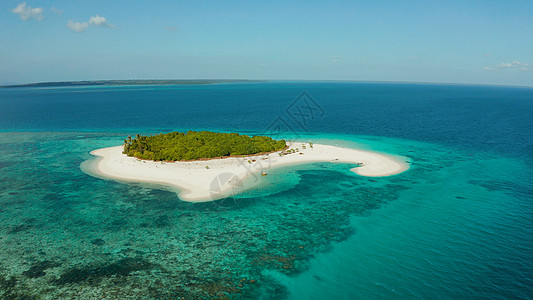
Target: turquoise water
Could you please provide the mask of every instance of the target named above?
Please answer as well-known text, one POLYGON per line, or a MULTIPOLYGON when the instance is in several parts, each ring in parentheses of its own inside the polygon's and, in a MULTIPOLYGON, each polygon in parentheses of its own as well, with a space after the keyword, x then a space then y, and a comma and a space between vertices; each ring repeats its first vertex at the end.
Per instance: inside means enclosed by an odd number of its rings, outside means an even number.
POLYGON ((533 110, 531 90, 484 87, 399 85, 275 83, 177 88, 27 89, 0 91, 0 220, 0 298, 151 298, 155 299, 196 298, 380 299, 399 298, 447 299, 454 298, 528 299, 532 293, 533 195, 531 120, 527 117, 533 110), (268 176, 259 178, 258 188, 232 198, 197 204, 180 201, 175 193, 145 185, 102 180, 87 175, 80 170, 81 163, 91 158, 90 150, 120 144, 126 134, 183 128, 233 130, 247 133, 262 132, 279 116, 294 130, 285 130, 282 135, 304 140, 356 147, 404 156, 412 161, 411 170, 393 177, 370 178, 354 175, 347 165, 322 163, 270 171, 268 176), (324 111, 302 127, 285 110, 301 91, 307 91, 324 111), (164 110, 141 110, 155 104, 171 108, 164 110), (205 118, 199 115, 201 106, 207 110, 205 118), (273 100, 277 105, 266 105, 263 100, 273 100), (113 104, 104 109, 103 102, 113 104))

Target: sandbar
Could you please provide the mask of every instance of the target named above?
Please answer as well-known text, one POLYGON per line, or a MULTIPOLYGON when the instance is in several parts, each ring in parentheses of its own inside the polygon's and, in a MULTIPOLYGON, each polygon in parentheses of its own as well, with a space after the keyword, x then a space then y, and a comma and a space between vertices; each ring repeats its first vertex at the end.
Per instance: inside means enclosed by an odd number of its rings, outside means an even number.
POLYGON ((122 154, 123 146, 110 147, 95 150, 90 153, 98 158, 82 163, 82 170, 92 176, 120 181, 150 183, 161 185, 170 188, 177 193, 180 199, 191 202, 201 202, 217 200, 233 195, 237 192, 251 187, 245 184, 247 178, 253 177, 268 176, 269 170, 282 166, 323 162, 355 164, 351 171, 362 176, 376 177, 396 175, 410 168, 405 158, 374 152, 334 146, 330 145, 293 142, 288 143, 289 149, 298 150, 289 154, 279 155, 283 151, 262 155, 193 161, 161 162, 142 160, 122 154))

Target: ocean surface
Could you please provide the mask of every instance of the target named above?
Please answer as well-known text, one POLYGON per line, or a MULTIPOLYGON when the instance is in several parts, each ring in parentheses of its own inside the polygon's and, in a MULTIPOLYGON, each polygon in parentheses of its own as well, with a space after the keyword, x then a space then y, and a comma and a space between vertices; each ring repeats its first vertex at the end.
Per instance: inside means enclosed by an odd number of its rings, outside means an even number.
POLYGON ((44 299, 67 298, 94 299, 206 299, 213 298, 252 299, 533 299, 533 92, 532 88, 451 85, 328 82, 271 82, 203 85, 0 89, 0 299, 44 299), (119 145, 127 135, 174 131, 201 130, 231 131, 360 148, 402 156, 411 162, 410 170, 395 176, 379 178, 361 177, 349 171, 350 165, 322 163, 272 170, 267 177, 257 177, 257 188, 218 201, 203 203, 187 203, 162 187, 103 180, 84 174, 80 167, 94 149, 119 145))

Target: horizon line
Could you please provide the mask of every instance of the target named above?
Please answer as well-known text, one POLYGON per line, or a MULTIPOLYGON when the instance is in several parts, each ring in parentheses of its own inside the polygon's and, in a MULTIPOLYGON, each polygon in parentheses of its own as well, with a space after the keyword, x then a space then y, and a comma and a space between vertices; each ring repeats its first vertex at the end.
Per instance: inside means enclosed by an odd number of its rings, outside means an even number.
MULTIPOLYGON (((478 83, 441 82, 427 81, 421 81, 369 80, 346 80, 342 79, 338 80, 302 79, 220 79, 198 78, 193 78, 189 79, 108 79, 86 80, 74 80, 48 81, 14 84, 0 85, 0 88, 32 88, 47 87, 106 86, 113 86, 113 83, 132 83, 134 84, 126 84, 132 86, 136 85, 140 86, 147 85, 181 85, 206 84, 229 83, 239 83, 282 82, 313 82, 317 83, 321 82, 342 83, 370 83, 409 84, 430 85, 487 86, 498 87, 533 88, 533 86, 524 85, 502 84, 478 83)), ((121 86, 120 84, 114 86, 121 86)))

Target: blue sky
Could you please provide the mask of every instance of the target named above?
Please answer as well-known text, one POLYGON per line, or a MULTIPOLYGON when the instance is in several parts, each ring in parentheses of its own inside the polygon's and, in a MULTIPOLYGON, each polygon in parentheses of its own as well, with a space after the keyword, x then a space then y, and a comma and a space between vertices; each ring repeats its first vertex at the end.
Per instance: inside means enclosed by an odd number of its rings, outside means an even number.
POLYGON ((410 1, 162 1, 156 1, 70 0, 55 1, 33 0, 21 1, 1 0, 0 5, 0 84, 50 81, 116 79, 235 79, 403 81, 519 85, 533 86, 533 1, 475 1, 410 1))

